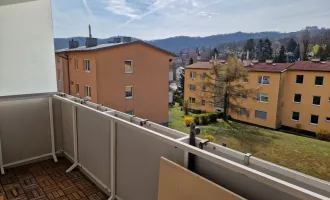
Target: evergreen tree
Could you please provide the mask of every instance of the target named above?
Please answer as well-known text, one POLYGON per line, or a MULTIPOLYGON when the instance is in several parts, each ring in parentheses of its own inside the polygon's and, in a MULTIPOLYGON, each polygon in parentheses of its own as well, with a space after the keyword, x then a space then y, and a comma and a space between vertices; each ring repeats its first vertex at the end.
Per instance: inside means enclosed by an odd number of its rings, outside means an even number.
POLYGON ((249 39, 248 41, 247 39, 245 46, 244 45, 244 50, 247 51, 252 52, 254 49, 255 44, 254 43, 254 39, 249 39))
POLYGON ((279 54, 279 55, 277 59, 277 62, 280 63, 285 63, 286 61, 285 48, 282 44, 279 54))
POLYGON ((287 46, 287 51, 290 52, 295 52, 296 49, 298 44, 297 43, 293 38, 291 38, 288 43, 287 46))
POLYGON ((297 46, 294 52, 295 56, 295 58, 297 61, 300 57, 300 44, 297 44, 297 46))
POLYGON ((273 55, 272 44, 269 39, 267 39, 264 41, 263 52, 263 58, 262 60, 264 61, 268 59, 273 59, 273 55))
POLYGON ((185 70, 183 69, 181 74, 180 75, 179 79, 179 83, 177 91, 179 92, 181 97, 183 98, 184 94, 185 78, 185 70))
POLYGON ((213 57, 218 56, 219 52, 217 48, 214 48, 212 51, 212 56, 215 56, 213 57))
POLYGON ((192 65, 194 62, 192 56, 189 61, 189 65, 192 65))
POLYGON ((325 50, 325 54, 326 60, 330 60, 330 45, 326 45, 325 50))
POLYGON ((257 59, 260 61, 264 60, 263 59, 263 55, 264 43, 262 39, 261 38, 256 46, 256 54, 255 52, 256 56, 256 60, 257 59))

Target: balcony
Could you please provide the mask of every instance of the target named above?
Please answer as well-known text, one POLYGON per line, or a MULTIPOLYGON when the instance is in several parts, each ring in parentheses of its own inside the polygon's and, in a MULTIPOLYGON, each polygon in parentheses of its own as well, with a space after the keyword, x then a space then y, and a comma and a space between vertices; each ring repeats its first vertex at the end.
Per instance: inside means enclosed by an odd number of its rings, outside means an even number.
POLYGON ((170 71, 169 74, 169 81, 173 81, 174 80, 173 75, 173 71, 170 71))
MULTIPOLYGON (((73 196, 77 199, 86 197, 93 199, 104 199, 108 195, 110 199, 135 200, 154 200, 164 193, 163 187, 168 188, 176 184, 181 185, 179 192, 185 192, 184 188, 189 184, 198 182, 197 180, 186 182, 191 179, 175 179, 186 173, 183 169, 176 175, 167 176, 163 174, 164 158, 170 160, 172 164, 181 169, 187 168, 190 161, 189 153, 195 154, 194 171, 189 173, 212 182, 237 199, 327 199, 330 195, 330 183, 297 172, 230 149, 213 143, 209 143, 201 149, 200 144, 203 140, 197 139, 197 147, 189 145, 189 137, 185 134, 137 117, 131 116, 106 107, 65 95, 30 95, 26 97, 0 98, 0 137, 1 141, 0 164, 1 174, 0 179, 5 192, 0 193, 10 199, 20 195, 25 195, 29 198, 37 194, 25 186, 27 182, 21 182, 21 177, 31 177, 35 187, 60 188, 62 192, 51 195, 73 196), (94 184, 93 197, 88 197, 85 192, 92 191, 84 188, 92 185, 86 178, 81 179, 81 173, 85 174, 94 184), (17 180, 21 183, 16 191, 15 186, 6 186, 4 180, 17 180), (46 159, 40 163, 27 164, 46 159), (170 181, 163 185, 163 179, 170 181), (85 183, 79 186, 80 180, 85 183), (22 166, 18 168, 11 168, 15 166, 22 166)), ((194 194, 204 194, 197 189, 189 191, 194 194)), ((173 192, 164 192, 168 195, 177 194, 173 192)), ((45 190, 40 191, 41 197, 45 190)))

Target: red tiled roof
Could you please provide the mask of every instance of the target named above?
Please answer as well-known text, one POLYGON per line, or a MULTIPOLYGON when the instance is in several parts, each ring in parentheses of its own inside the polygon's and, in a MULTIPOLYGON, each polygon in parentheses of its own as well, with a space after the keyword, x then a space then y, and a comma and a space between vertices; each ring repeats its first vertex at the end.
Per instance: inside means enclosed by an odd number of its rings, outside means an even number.
POLYGON ((212 63, 208 62, 198 62, 196 63, 195 63, 186 67, 186 68, 197 69, 212 69, 213 65, 212 63))
POLYGON ((270 64, 264 63, 254 63, 246 67, 249 71, 264 72, 281 72, 294 64, 295 63, 274 63, 270 64))
POLYGON ((303 61, 298 61, 292 66, 287 70, 292 70, 309 71, 325 71, 330 72, 330 63, 329 61, 324 63, 319 62, 303 61))

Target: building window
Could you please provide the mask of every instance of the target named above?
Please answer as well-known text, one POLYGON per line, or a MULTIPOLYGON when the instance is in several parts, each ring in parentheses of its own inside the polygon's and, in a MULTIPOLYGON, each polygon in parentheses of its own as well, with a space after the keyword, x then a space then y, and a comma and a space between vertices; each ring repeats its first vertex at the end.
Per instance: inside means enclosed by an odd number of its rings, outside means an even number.
POLYGON ((313 96, 313 101, 312 105, 315 106, 320 106, 321 101, 321 97, 319 96, 313 96))
POLYGON ((78 58, 75 58, 75 69, 77 72, 79 68, 78 67, 78 58))
POLYGON ((126 114, 130 115, 134 115, 134 110, 130 110, 132 111, 127 111, 126 114))
POLYGON ((322 76, 316 76, 315 81, 315 86, 322 86, 323 85, 323 81, 324 77, 322 76))
POLYGON ((300 113, 298 112, 292 112, 292 120, 295 121, 299 121, 300 113))
POLYGON ((126 86, 125 91, 126 99, 129 99, 133 98, 133 86, 126 86))
POLYGON ((90 72, 90 61, 88 60, 84 60, 84 64, 85 70, 86 72, 90 72))
POLYGON ((133 65, 132 61, 128 60, 126 60, 125 63, 125 73, 133 73, 133 65))
POLYGON ((242 107, 240 109, 240 115, 247 116, 247 109, 242 107))
POLYGON ((189 101, 191 104, 195 104, 196 99, 191 97, 189 97, 189 101))
POLYGON ((268 94, 257 94, 257 101, 261 102, 265 102, 266 104, 268 101, 268 94))
POLYGON ((262 85, 269 85, 270 83, 270 77, 268 76, 259 76, 258 79, 258 83, 262 85))
POLYGON ((326 121, 325 119, 326 122, 330 122, 330 117, 326 117, 326 121))
POLYGON ((79 93, 79 83, 76 83, 75 87, 76 91, 76 95, 79 95, 80 91, 79 93))
POLYGON ((205 106, 206 105, 206 101, 204 100, 202 100, 202 106, 205 106))
POLYGON ((266 120, 267 118, 267 112, 263 111, 256 110, 255 113, 255 117, 261 119, 266 120))
POLYGON ((246 77, 243 78, 243 83, 248 83, 248 78, 246 77))
POLYGON ((85 86, 86 98, 90 99, 91 97, 91 87, 87 85, 85 86))
POLYGON ((206 86, 204 84, 202 87, 202 91, 205 92, 206 90, 206 86))
POLYGON ((202 76, 202 78, 204 81, 207 77, 207 74, 204 72, 202 76))
POLYGON ((299 84, 303 84, 304 79, 304 75, 297 75, 296 78, 296 83, 299 84))
POLYGON ((247 99, 247 94, 242 94, 242 98, 243 100, 247 99))
POLYGON ((314 125, 318 125, 319 116, 317 115, 311 115, 310 122, 310 123, 314 125))
POLYGON ((301 94, 294 94, 294 103, 301 103, 301 94))
POLYGON ((213 107, 214 106, 214 102, 213 101, 209 101, 208 103, 210 107, 213 107))
POLYGON ((196 72, 190 72, 190 78, 192 79, 196 79, 196 72))
POLYGON ((191 91, 196 91, 196 85, 189 85, 190 92, 191 91))

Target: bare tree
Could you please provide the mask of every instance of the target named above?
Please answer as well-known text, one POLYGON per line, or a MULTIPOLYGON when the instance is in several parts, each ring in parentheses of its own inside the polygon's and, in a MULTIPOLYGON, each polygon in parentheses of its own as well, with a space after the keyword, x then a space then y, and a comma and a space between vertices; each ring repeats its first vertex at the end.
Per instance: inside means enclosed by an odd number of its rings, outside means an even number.
POLYGON ((300 48, 301 55, 300 56, 301 60, 306 61, 304 60, 308 60, 308 49, 310 45, 310 42, 311 38, 309 30, 308 31, 307 29, 303 31, 301 37, 300 46, 301 50, 300 48))
MULTIPOLYGON (((229 112, 237 114, 241 114, 243 107, 241 106, 241 102, 242 98, 256 98, 256 93, 257 89, 247 89, 243 83, 243 80, 247 80, 247 70, 239 60, 235 57, 229 56, 226 63, 220 63, 214 64, 213 69, 213 76, 207 76, 207 81, 205 81, 204 86, 207 88, 209 96, 214 99, 215 106, 223 108, 224 115, 224 120, 228 121, 229 112)), ((249 114, 249 110, 244 110, 247 115, 249 114)))

